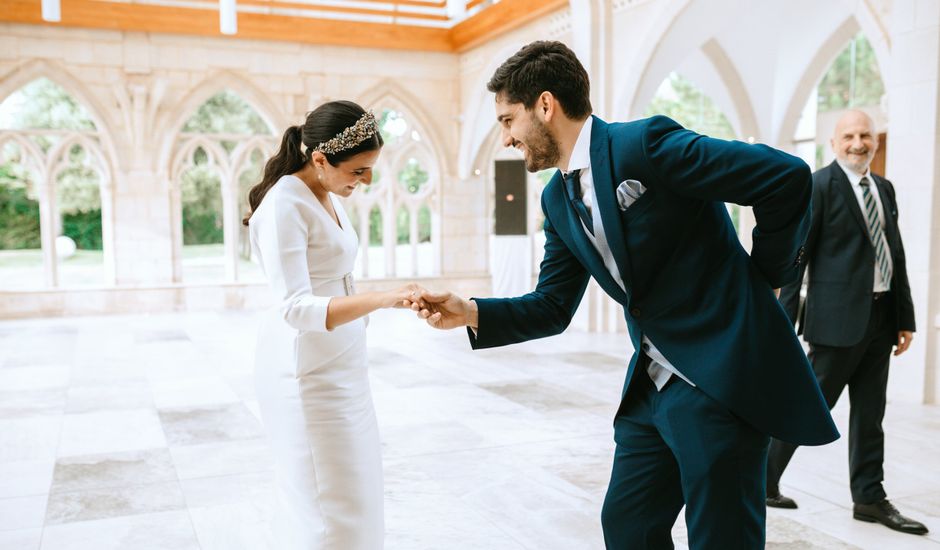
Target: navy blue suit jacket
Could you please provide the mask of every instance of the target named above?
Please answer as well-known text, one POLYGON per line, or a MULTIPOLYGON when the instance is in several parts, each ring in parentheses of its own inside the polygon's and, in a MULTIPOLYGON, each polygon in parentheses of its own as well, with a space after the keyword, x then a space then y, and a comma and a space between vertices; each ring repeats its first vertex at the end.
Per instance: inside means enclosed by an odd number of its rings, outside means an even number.
MULTIPOLYGON (((500 346, 561 333, 570 324, 591 275, 623 308, 634 349, 640 349, 641 336, 646 334, 671 363, 702 390, 752 426, 779 439, 803 445, 825 444, 839 437, 809 363, 788 318, 772 291, 796 279, 810 222, 811 173, 804 161, 766 146, 710 138, 687 130, 668 118, 659 116, 634 122, 608 124, 595 117, 591 137, 591 168, 604 230, 626 288, 621 291, 590 242, 566 194, 560 172, 556 174, 543 191, 545 253, 536 290, 518 298, 477 299, 479 318, 477 334, 469 333, 473 349, 500 346), (756 222, 750 255, 742 248, 723 202, 753 206, 756 222), (639 180, 648 190, 624 212, 615 200, 616 185, 626 179, 639 180)), ((635 352, 630 362, 621 396, 625 395, 639 358, 635 352)))

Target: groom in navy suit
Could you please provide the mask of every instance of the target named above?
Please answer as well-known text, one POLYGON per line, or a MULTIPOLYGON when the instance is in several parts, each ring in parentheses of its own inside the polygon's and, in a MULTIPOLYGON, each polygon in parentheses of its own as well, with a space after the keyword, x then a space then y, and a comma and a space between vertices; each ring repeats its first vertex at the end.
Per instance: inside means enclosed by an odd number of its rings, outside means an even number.
POLYGON ((523 151, 528 171, 559 168, 543 192, 545 253, 536 290, 521 297, 465 300, 451 293, 424 292, 412 307, 433 326, 444 329, 467 325, 473 349, 495 347, 558 334, 569 325, 591 276, 623 307, 633 349, 614 422, 615 457, 601 518, 607 547, 618 550, 673 548, 670 531, 684 504, 691 549, 763 549, 765 536, 765 467, 769 436, 801 445, 821 445, 839 437, 812 370, 774 291, 797 277, 810 220, 811 173, 803 161, 772 148, 700 136, 661 116, 629 123, 607 123, 591 115, 588 75, 572 51, 559 42, 536 42, 523 47, 497 70, 487 86, 494 95, 503 143, 523 151), (750 254, 741 247, 724 202, 753 206, 756 223, 750 254))

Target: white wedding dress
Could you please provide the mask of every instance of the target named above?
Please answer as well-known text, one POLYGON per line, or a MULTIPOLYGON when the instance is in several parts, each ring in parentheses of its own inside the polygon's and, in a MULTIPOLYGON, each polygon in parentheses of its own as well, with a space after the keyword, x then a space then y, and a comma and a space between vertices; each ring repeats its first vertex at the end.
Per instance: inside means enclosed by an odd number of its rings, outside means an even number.
POLYGON ((366 319, 359 319, 327 331, 325 323, 330 297, 352 294, 352 272, 359 241, 341 205, 331 193, 330 198, 342 227, 337 224, 303 181, 293 176, 284 176, 270 189, 250 220, 250 238, 278 304, 264 315, 257 342, 255 380, 262 418, 275 459, 278 506, 272 523, 278 550, 377 550, 383 547, 383 483, 379 436, 367 373, 366 319))

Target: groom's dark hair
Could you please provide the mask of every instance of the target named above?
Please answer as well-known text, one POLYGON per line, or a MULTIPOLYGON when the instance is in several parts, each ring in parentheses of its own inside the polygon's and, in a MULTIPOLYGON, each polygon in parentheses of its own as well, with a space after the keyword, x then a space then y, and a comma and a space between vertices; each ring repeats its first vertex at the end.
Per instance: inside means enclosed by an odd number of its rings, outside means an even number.
POLYGON ((555 41, 536 41, 525 46, 502 64, 494 73, 487 85, 488 90, 498 95, 503 94, 510 103, 522 103, 527 110, 531 110, 542 93, 548 90, 559 102, 563 111, 568 117, 576 120, 588 117, 592 111, 590 100, 590 87, 588 74, 572 50, 562 43, 555 41))

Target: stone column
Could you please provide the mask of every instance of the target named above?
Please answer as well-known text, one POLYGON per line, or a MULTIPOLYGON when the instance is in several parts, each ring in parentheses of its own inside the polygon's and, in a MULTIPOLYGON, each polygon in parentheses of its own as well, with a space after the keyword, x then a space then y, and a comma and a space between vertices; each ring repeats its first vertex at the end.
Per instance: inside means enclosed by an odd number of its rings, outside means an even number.
POLYGON ((588 71, 591 81, 591 99, 595 114, 603 118, 608 117, 612 111, 613 91, 611 62, 612 52, 612 2, 603 0, 570 0, 572 34, 571 46, 588 71))
MULTIPOLYGON (((594 113, 603 119, 609 119, 613 111, 613 73, 611 65, 612 51, 612 2, 601 0, 570 0, 571 20, 571 46, 588 72, 591 85, 591 100, 594 113)), ((613 332, 622 330, 615 320, 621 310, 614 300, 592 282, 583 299, 582 307, 587 306, 587 320, 583 328, 591 332, 613 332), (611 320, 611 311, 615 312, 615 319, 611 320)), ((572 325, 582 327, 577 317, 572 325)))
POLYGON ((940 0, 895 0, 891 16, 891 52, 887 83, 889 119, 886 172, 896 189, 900 213, 900 229, 904 240, 908 270, 914 302, 917 330, 912 346, 907 353, 893 360, 889 384, 889 398, 906 401, 936 403, 940 388, 937 375, 940 368, 939 334, 940 324, 940 125, 938 121, 940 98, 940 0))
POLYGON ((143 169, 133 169, 119 175, 115 193, 115 231, 116 283, 120 286, 149 286, 169 284, 173 280, 171 212, 166 183, 151 170, 143 169))

